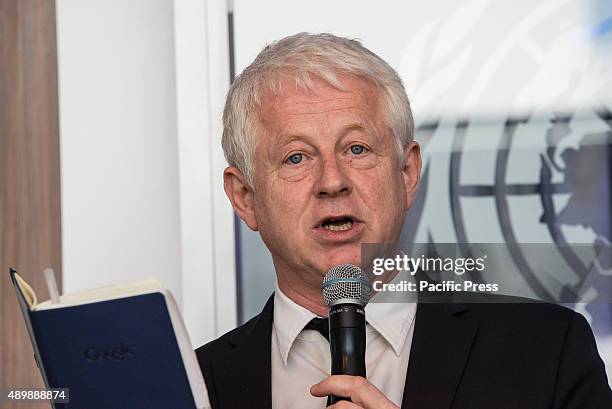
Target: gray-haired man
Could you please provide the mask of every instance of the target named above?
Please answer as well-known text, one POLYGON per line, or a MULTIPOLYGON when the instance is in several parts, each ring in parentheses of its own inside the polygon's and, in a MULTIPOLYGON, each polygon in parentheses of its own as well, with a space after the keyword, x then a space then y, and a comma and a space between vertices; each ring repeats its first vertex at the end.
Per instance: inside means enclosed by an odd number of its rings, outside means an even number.
POLYGON ((341 263, 361 264, 361 243, 396 243, 419 184, 421 162, 418 144, 413 141, 414 126, 409 103, 399 77, 389 65, 356 41, 327 34, 297 34, 267 46, 234 82, 228 95, 224 115, 223 147, 230 166, 224 172, 225 190, 237 214, 252 229, 258 231, 271 253, 277 277, 276 291, 260 315, 241 327, 197 350, 212 408, 324 408, 329 394, 351 398, 334 406, 341 408, 480 408, 530 407, 537 408, 611 408, 612 400, 601 361, 598 357, 590 330, 583 318, 568 310, 542 304, 493 304, 455 305, 370 303, 367 308, 367 379, 348 376, 329 376, 330 362, 328 341, 316 331, 303 328, 315 317, 325 317, 328 310, 318 289, 325 272, 341 263))

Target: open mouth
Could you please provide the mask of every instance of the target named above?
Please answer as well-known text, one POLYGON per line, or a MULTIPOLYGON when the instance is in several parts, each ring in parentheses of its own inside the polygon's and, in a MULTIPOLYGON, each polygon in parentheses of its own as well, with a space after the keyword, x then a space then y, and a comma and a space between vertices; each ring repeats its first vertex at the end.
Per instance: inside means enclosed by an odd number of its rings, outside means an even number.
POLYGON ((320 225, 323 229, 331 231, 345 231, 349 230, 353 227, 354 221, 351 217, 345 216, 341 216, 343 217, 331 218, 325 219, 320 225))

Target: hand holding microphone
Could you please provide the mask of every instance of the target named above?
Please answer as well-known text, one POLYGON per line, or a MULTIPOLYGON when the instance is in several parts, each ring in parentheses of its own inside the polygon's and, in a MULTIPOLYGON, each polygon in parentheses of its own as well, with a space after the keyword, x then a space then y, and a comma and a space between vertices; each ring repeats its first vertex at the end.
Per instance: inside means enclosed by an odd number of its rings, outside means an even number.
MULTIPOLYGON (((364 307, 369 300, 372 289, 369 281, 360 268, 349 264, 342 264, 334 267, 327 272, 320 287, 325 302, 329 307, 329 337, 331 357, 331 375, 349 375, 366 377, 365 357, 366 341, 365 329, 366 323, 364 307)), ((348 400, 348 399, 332 395, 330 401, 331 405, 340 400, 348 400)))
POLYGON ((311 388, 311 394, 322 397, 329 395, 328 405, 333 405, 340 401, 351 401, 355 407, 372 408, 398 408, 389 400, 373 385, 367 381, 365 361, 366 339, 365 329, 366 325, 365 312, 365 307, 369 300, 372 292, 371 284, 360 268, 349 264, 334 266, 325 276, 321 285, 321 291, 325 302, 329 307, 329 337, 331 357, 331 376, 311 388))

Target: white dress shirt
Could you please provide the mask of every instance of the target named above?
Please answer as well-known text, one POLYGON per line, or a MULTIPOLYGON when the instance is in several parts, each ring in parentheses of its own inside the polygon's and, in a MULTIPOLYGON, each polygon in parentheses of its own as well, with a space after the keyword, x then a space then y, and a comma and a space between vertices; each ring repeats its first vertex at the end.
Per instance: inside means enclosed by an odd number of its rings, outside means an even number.
MULTIPOLYGON (((309 392, 311 386, 319 382, 330 375, 331 361, 328 341, 316 330, 303 330, 304 326, 316 315, 288 298, 276 285, 274 300, 274 312, 271 347, 272 391, 272 409, 322 409, 326 407, 326 398, 315 398, 309 392)), ((414 324, 417 305, 413 303, 380 303, 372 302, 366 306, 366 365, 367 379, 397 405, 401 406, 414 328, 414 324)))
MULTIPOLYGON (((310 393, 310 387, 324 379, 330 375, 331 361, 328 341, 317 331, 303 329, 310 320, 317 316, 288 298, 276 285, 274 299, 274 311, 271 344, 272 409, 325 409, 327 399, 313 397, 310 393)), ((414 328, 417 303, 382 303, 370 302, 366 307, 366 365, 367 379, 397 405, 401 406, 414 328)), ((205 408, 209 409, 210 405, 207 400, 205 408)))

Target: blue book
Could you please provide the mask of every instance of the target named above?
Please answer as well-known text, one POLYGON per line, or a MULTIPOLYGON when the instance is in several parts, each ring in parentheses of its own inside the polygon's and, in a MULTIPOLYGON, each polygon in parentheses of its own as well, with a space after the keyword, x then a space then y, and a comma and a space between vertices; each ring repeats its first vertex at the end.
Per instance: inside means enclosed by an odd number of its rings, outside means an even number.
POLYGON ((177 306, 170 292, 154 279, 71 294, 39 303, 33 289, 12 269, 11 275, 33 347, 35 357, 47 388, 69 388, 69 403, 54 403, 55 409, 202 409, 206 398, 204 381, 177 306))

